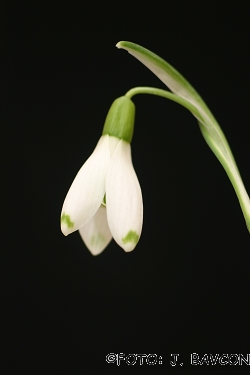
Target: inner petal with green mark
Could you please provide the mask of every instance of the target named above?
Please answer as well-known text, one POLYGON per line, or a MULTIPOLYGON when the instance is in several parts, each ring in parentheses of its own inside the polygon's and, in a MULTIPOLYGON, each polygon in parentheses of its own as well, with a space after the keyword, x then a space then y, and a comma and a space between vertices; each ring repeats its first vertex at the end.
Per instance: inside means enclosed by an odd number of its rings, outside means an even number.
POLYGON ((61 223, 65 223, 68 227, 69 228, 73 228, 74 224, 75 223, 71 221, 70 216, 71 215, 66 215, 64 212, 61 217, 61 223))
POLYGON ((102 205, 105 206, 106 206, 106 193, 103 198, 102 205))
POLYGON ((132 243, 137 244, 139 240, 139 236, 136 232, 131 230, 127 234, 123 239, 122 237, 122 242, 125 244, 132 242, 132 243))
POLYGON ((106 243, 106 239, 103 235, 98 233, 97 235, 93 235, 91 238, 91 244, 93 247, 97 246, 101 246, 106 243))

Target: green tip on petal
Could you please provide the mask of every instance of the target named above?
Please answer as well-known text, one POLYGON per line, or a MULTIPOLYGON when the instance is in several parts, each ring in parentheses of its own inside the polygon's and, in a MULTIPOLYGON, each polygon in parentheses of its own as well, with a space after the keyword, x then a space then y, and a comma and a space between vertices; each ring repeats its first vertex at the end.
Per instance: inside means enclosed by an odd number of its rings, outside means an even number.
POLYGON ((74 224, 75 223, 71 221, 70 216, 65 214, 64 212, 61 217, 61 223, 62 223, 66 224, 68 228, 73 228, 74 224))
POLYGON ((139 240, 139 236, 136 232, 131 230, 127 234, 123 239, 122 237, 122 241, 124 244, 131 243, 132 243, 136 245, 137 244, 139 240))

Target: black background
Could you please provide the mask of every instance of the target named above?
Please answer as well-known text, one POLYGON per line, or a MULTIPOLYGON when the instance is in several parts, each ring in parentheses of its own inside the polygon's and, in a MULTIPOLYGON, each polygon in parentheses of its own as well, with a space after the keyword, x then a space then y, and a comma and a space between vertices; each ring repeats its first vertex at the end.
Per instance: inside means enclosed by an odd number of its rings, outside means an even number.
POLYGON ((3 85, 2 112, 2 206, 7 209, 2 210, 3 298, 3 374, 32 370, 33 374, 51 373, 63 367, 69 374, 96 373, 99 369, 110 372, 151 370, 152 374, 173 369, 169 363, 171 353, 180 353, 181 372, 196 370, 190 363, 190 354, 221 353, 249 353, 250 238, 236 196, 225 172, 202 138, 195 118, 179 105, 158 97, 141 95, 134 98, 137 114, 132 149, 134 166, 141 185, 144 202, 144 220, 142 236, 135 250, 127 254, 113 241, 101 255, 93 257, 85 247, 77 232, 65 238, 60 231, 59 220, 62 204, 68 189, 77 172, 93 150, 100 136, 105 117, 112 102, 131 88, 139 85, 165 87, 153 74, 126 52, 115 48, 117 41, 127 40, 143 45, 167 60, 186 77, 202 96, 221 125, 232 148, 246 187, 250 193, 249 155, 249 6, 246 0, 232 6, 228 3, 155 1, 148 4, 141 2, 111 2, 103 3, 73 2, 2 2, 1 58, 3 85), (162 357, 162 364, 130 366, 123 361, 120 366, 105 363, 107 353, 155 353, 162 357))

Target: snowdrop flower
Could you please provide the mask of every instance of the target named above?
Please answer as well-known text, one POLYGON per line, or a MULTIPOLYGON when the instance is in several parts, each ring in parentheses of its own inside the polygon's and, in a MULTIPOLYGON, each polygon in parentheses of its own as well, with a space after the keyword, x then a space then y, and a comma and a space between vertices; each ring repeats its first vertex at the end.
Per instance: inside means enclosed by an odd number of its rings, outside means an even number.
POLYGON ((132 251, 135 247, 141 234, 143 217, 143 206, 141 189, 132 164, 130 143, 132 139, 134 122, 135 108, 133 102, 124 95, 113 102, 106 119, 102 135, 94 151, 79 171, 72 184, 64 201, 61 217, 61 230, 65 236, 78 229, 83 240, 90 251, 94 255, 101 253, 113 237, 117 243, 127 252, 132 251))

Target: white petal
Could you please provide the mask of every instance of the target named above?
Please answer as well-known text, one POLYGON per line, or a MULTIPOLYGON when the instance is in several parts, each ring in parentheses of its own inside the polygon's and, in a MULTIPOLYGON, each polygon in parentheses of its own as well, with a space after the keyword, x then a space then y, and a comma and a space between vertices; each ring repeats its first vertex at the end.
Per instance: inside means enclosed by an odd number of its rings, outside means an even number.
POLYGON ((89 222, 79 229, 79 232, 85 244, 90 251, 93 255, 97 255, 101 253, 109 243, 112 239, 112 235, 109 229, 107 218, 106 209, 102 204, 96 213, 89 222))
POLYGON ((110 160, 107 171, 106 186, 106 202, 108 222, 110 230, 116 242, 126 251, 132 251, 138 242, 142 230, 143 212, 143 207, 141 189, 132 164, 131 155, 131 149, 130 144, 122 140, 120 140, 113 155, 110 160))
POLYGON ((64 235, 67 235, 77 230, 87 223, 94 215, 100 206, 105 193, 105 181, 107 166, 110 159, 109 144, 109 136, 107 135, 101 137, 94 151, 79 171, 72 184, 65 199, 62 210, 61 221, 61 229, 64 235))

